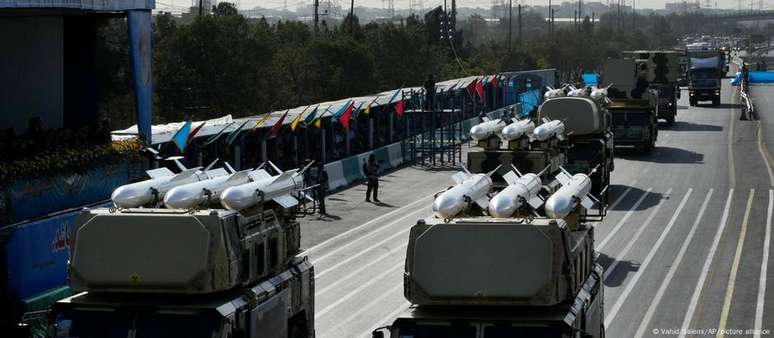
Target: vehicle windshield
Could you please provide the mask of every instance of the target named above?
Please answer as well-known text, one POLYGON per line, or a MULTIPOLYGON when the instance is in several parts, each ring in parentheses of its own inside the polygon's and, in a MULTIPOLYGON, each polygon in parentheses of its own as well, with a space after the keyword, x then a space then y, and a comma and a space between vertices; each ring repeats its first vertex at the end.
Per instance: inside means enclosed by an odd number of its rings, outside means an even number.
POLYGON ((477 331, 476 327, 468 325, 453 325, 445 323, 417 323, 417 324, 401 327, 400 326, 398 337, 403 338, 477 338, 477 331))
POLYGON ((167 313, 139 310, 108 310, 93 308, 95 309, 74 309, 54 314, 49 332, 49 338, 67 338, 71 337, 86 338, 175 338, 179 337, 194 338, 215 338, 220 325, 220 316, 202 313, 167 313))
POLYGON ((692 70, 690 74, 691 75, 691 79, 692 81, 703 80, 713 80, 713 81, 718 79, 718 73, 717 69, 712 68, 714 69, 700 69, 692 70))

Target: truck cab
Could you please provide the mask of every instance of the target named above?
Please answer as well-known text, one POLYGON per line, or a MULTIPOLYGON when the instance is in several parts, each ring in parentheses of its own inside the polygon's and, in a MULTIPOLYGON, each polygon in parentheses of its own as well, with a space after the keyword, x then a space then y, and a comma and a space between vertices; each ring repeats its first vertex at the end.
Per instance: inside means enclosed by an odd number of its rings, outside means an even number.
POLYGON ((689 102, 691 106, 696 106, 701 101, 712 101, 712 106, 718 106, 720 103, 721 86, 720 79, 718 75, 719 70, 716 68, 701 68, 689 70, 689 102))

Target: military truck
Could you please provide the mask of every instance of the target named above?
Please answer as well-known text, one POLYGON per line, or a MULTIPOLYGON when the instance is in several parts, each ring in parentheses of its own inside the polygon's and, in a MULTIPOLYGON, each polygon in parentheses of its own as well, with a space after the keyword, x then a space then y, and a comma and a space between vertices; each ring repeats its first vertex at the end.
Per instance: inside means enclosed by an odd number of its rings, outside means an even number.
POLYGON ((706 50, 687 50, 686 52, 689 60, 687 77, 689 82, 689 102, 691 106, 695 106, 702 101, 711 101, 713 106, 719 106, 721 99, 721 80, 724 76, 726 72, 724 69, 725 59, 725 54, 717 49, 708 49, 706 50))
POLYGON ((662 50, 641 50, 622 53, 627 57, 635 59, 636 62, 646 68, 643 72, 646 80, 649 84, 649 88, 657 91, 658 97, 658 119, 664 119, 670 127, 675 121, 677 112, 677 103, 682 94, 678 85, 678 79, 681 74, 681 70, 680 61, 682 53, 676 51, 662 50))
POLYGON ((581 173, 588 173, 597 166, 597 171, 589 177, 592 179, 592 192, 604 205, 599 209, 603 210, 609 200, 607 190, 611 173, 614 169, 614 138, 610 127, 611 123, 611 117, 605 106, 606 99, 596 100, 586 97, 558 97, 545 101, 538 109, 538 115, 540 119, 557 120, 563 120, 570 144, 567 150, 567 162, 563 167, 572 174, 581 173))
POLYGON ((411 228, 404 275, 404 297, 413 304, 390 325, 373 331, 373 337, 378 338, 388 332, 392 338, 453 337, 467 338, 536 337, 604 337, 602 268, 594 262, 594 228, 583 224, 572 225, 564 221, 544 218, 525 219, 474 217, 445 220, 433 218, 419 221, 411 228))
POLYGON ((650 153, 654 150, 658 134, 657 118, 659 105, 657 92, 649 87, 647 76, 648 69, 646 63, 624 58, 607 60, 604 65, 601 77, 603 86, 610 86, 608 93, 609 104, 606 106, 612 117, 611 124, 616 146, 631 146, 645 153, 650 153))
POLYGON ((49 312, 49 337, 314 337, 314 274, 312 265, 304 258, 299 258, 300 235, 299 226, 292 213, 281 209, 268 209, 249 215, 218 209, 186 211, 163 209, 102 209, 86 210, 79 218, 75 229, 69 268, 71 287, 79 293, 56 303, 49 312))

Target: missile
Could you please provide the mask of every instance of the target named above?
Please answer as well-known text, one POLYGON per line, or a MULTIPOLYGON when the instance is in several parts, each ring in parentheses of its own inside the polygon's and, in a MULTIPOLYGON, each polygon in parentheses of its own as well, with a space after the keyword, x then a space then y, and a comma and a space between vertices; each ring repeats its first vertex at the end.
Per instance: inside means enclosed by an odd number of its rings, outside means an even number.
POLYGON ((220 194, 220 201, 223 206, 230 210, 241 211, 257 205, 263 201, 273 200, 284 208, 290 208, 299 204, 298 199, 292 195, 294 194, 309 198, 309 197, 299 191, 304 188, 303 173, 311 166, 313 161, 301 170, 295 169, 283 172, 270 163, 280 174, 276 176, 272 176, 267 173, 254 177, 252 182, 227 188, 220 194))
MULTIPOLYGON (((592 184, 589 175, 581 173, 570 175, 565 169, 560 167, 561 171, 556 177, 562 187, 549 197, 545 204, 545 212, 549 217, 559 219, 567 216, 580 205, 587 209, 593 207, 594 203, 600 203, 589 194, 592 184)), ((596 168, 591 172, 596 172, 596 168)))
POLYGON ((472 127, 470 131, 470 135, 474 140, 478 141, 487 139, 489 136, 498 134, 505 127, 506 123, 501 119, 497 119, 493 120, 488 120, 480 123, 472 127))
POLYGON ((225 175, 183 185, 178 186, 169 190, 164 197, 164 203, 167 208, 174 209, 192 209, 208 202, 213 202, 217 201, 224 190, 229 187, 244 184, 250 181, 252 172, 266 172, 261 169, 252 170, 236 171, 227 163, 225 164, 231 173, 230 175, 225 175))
POLYGON ((565 96, 565 88, 561 88, 555 89, 549 86, 547 91, 546 91, 544 95, 544 99, 548 99, 565 96))
POLYGON ((143 206, 155 201, 162 201, 167 192, 175 187, 216 177, 228 174, 222 169, 209 170, 218 160, 214 161, 204 169, 200 167, 192 168, 186 168, 177 160, 180 158, 168 158, 175 161, 181 172, 177 174, 172 173, 168 168, 163 167, 146 171, 150 179, 121 186, 114 190, 111 195, 111 199, 114 205, 119 208, 134 208, 143 206))
POLYGON ((571 89, 567 94, 567 96, 574 97, 581 97, 586 96, 586 88, 578 88, 570 87, 571 89))
POLYGON ((555 136, 560 140, 564 140, 565 138, 563 134, 565 127, 563 121, 557 120, 550 121, 544 118, 543 121, 544 123, 534 129, 533 134, 534 138, 540 141, 545 141, 555 136))
POLYGON ((531 137, 532 134, 535 128, 535 125, 533 121, 529 119, 524 119, 522 120, 517 120, 513 123, 504 127, 500 133, 503 138, 508 141, 519 139, 523 136, 531 137))
POLYGON ((547 168, 537 174, 529 173, 523 175, 513 166, 514 172, 509 172, 502 176, 509 185, 492 198, 488 206, 489 214, 498 218, 505 218, 510 217, 526 203, 530 205, 533 209, 537 209, 543 204, 543 200, 539 197, 538 193, 542 185, 540 176, 547 168))
POLYGON ((611 84, 607 86, 602 88, 594 88, 589 96, 594 100, 601 100, 605 99, 608 95, 608 89, 613 85, 611 84))
POLYGON ((467 201, 473 201, 482 208, 487 208, 489 201, 487 194, 490 191, 492 184, 491 176, 499 167, 487 174, 472 174, 465 168, 451 177, 456 185, 440 194, 435 198, 432 209, 436 216, 446 219, 452 218, 467 208, 468 204, 467 201))

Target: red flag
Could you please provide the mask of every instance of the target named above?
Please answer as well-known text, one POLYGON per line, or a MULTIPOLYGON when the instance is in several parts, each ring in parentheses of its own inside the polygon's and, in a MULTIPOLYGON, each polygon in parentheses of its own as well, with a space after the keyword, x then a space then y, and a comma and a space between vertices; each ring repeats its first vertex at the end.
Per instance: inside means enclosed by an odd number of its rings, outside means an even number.
POLYGON ((500 76, 496 75, 492 78, 492 84, 493 88, 497 88, 498 83, 498 79, 499 77, 500 76))
POLYGON ((483 85, 481 81, 476 81, 475 89, 478 95, 482 103, 484 99, 483 86, 483 85))
POLYGON ((394 107, 398 117, 402 117, 404 113, 404 100, 401 100, 397 102, 394 107))
POLYGON ((206 123, 206 121, 200 125, 190 132, 187 139, 186 144, 190 144, 191 141, 199 131, 206 123))
POLYGON ((474 79, 474 81, 468 84, 466 88, 468 92, 468 93, 471 97, 472 98, 474 94, 476 83, 479 81, 476 79, 474 79))
POLYGON ((279 130, 283 124, 284 120, 287 115, 289 110, 288 109, 281 117, 271 128, 268 133, 266 137, 268 139, 276 137, 279 130))
POLYGON ((342 127, 347 128, 349 127, 350 118, 353 112, 354 104, 355 103, 351 101, 344 112, 341 114, 338 120, 342 127))

